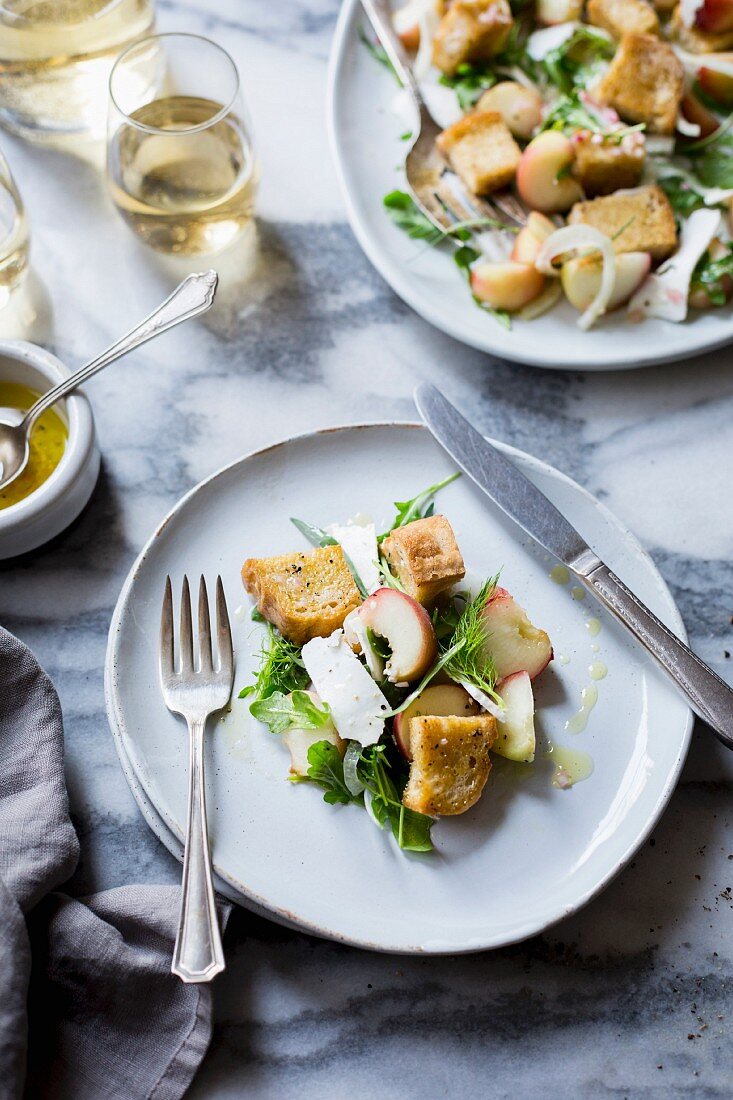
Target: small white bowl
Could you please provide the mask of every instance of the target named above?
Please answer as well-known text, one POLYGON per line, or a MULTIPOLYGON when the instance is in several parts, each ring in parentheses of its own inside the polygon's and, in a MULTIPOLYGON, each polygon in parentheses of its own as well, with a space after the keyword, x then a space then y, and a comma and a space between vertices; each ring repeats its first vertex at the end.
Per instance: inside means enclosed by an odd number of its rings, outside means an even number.
MULTIPOLYGON (((53 538, 73 522, 88 502, 98 477, 100 461, 91 406, 85 395, 78 391, 54 407, 68 426, 68 439, 64 453, 58 465, 48 479, 26 498, 0 511, 0 561, 32 550, 53 538)), ((22 341, 0 340, 0 381, 24 384, 43 393, 71 373, 56 357, 38 346, 22 341)))

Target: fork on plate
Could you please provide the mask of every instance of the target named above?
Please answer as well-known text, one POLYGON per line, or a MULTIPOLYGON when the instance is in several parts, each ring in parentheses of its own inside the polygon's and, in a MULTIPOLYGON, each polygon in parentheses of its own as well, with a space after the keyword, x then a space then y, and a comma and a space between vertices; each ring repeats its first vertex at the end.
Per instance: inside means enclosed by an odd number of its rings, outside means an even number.
POLYGON ((163 698, 168 709, 186 719, 189 735, 189 785, 180 916, 171 970, 186 983, 208 982, 225 967, 213 885, 205 796, 204 755, 204 733, 209 716, 227 705, 231 694, 234 677, 234 661, 230 625, 221 577, 216 580, 216 638, 218 653, 218 669, 214 663, 208 596, 205 578, 201 575, 199 587, 197 639, 194 643, 189 580, 184 576, 182 584, 177 664, 176 655, 173 598, 171 580, 167 576, 162 608, 159 657, 163 698))
POLYGON ((522 203, 508 191, 495 192, 490 199, 472 193, 447 164, 436 145, 436 140, 442 129, 435 120, 425 102, 407 54, 393 27, 389 0, 361 0, 362 6, 401 83, 411 97, 419 118, 417 133, 405 159, 406 179, 417 205, 440 232, 450 230, 458 223, 486 218, 506 224, 508 228, 524 225, 528 212, 522 203))

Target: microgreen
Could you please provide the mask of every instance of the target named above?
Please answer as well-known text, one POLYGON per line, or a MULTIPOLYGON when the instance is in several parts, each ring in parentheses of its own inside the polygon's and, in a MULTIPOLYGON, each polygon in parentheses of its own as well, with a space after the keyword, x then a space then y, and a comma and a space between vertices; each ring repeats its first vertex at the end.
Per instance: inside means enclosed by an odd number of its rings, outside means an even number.
POLYGON ((257 700, 264 700, 278 691, 285 694, 307 687, 309 678, 302 661, 300 648, 285 638, 268 623, 267 628, 267 637, 260 652, 260 667, 256 675, 255 684, 244 688, 239 694, 239 699, 254 695, 257 700))
POLYGON ((383 541, 391 532, 412 522, 417 519, 427 518, 434 514, 434 495, 462 475, 457 471, 435 484, 428 487, 409 500, 401 502, 395 502, 394 506, 397 510, 397 514, 389 529, 389 531, 379 536, 378 542, 383 541))
POLYGON ((267 725, 272 733, 282 734, 291 729, 315 730, 324 728, 331 721, 329 706, 319 707, 308 692, 301 690, 296 690, 289 694, 277 691, 263 699, 259 699, 252 703, 250 711, 255 718, 267 725))

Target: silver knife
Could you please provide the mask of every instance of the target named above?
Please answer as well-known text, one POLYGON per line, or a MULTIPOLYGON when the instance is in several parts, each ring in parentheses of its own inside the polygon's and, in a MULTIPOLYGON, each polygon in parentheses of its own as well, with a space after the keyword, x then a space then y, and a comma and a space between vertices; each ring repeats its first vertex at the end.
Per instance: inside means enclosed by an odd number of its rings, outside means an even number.
POLYGON ((733 748, 733 690, 674 634, 620 581, 544 494, 520 472, 518 468, 483 437, 434 386, 423 382, 415 390, 415 402, 424 422, 438 442, 474 483, 517 524, 560 561, 613 613, 650 653, 685 694, 693 710, 709 725, 727 747, 733 748))

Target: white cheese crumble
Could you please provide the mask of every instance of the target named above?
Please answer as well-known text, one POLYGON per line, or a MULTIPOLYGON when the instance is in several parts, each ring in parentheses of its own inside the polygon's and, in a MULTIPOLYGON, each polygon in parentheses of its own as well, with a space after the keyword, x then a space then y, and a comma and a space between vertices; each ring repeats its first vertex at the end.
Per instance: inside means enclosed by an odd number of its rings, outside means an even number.
POLYGON ((347 643, 342 630, 337 630, 327 638, 315 638, 303 645, 302 658, 317 694, 330 708, 333 721, 342 739, 358 741, 364 747, 377 742, 384 731, 384 714, 390 710, 389 703, 359 659, 347 643))

